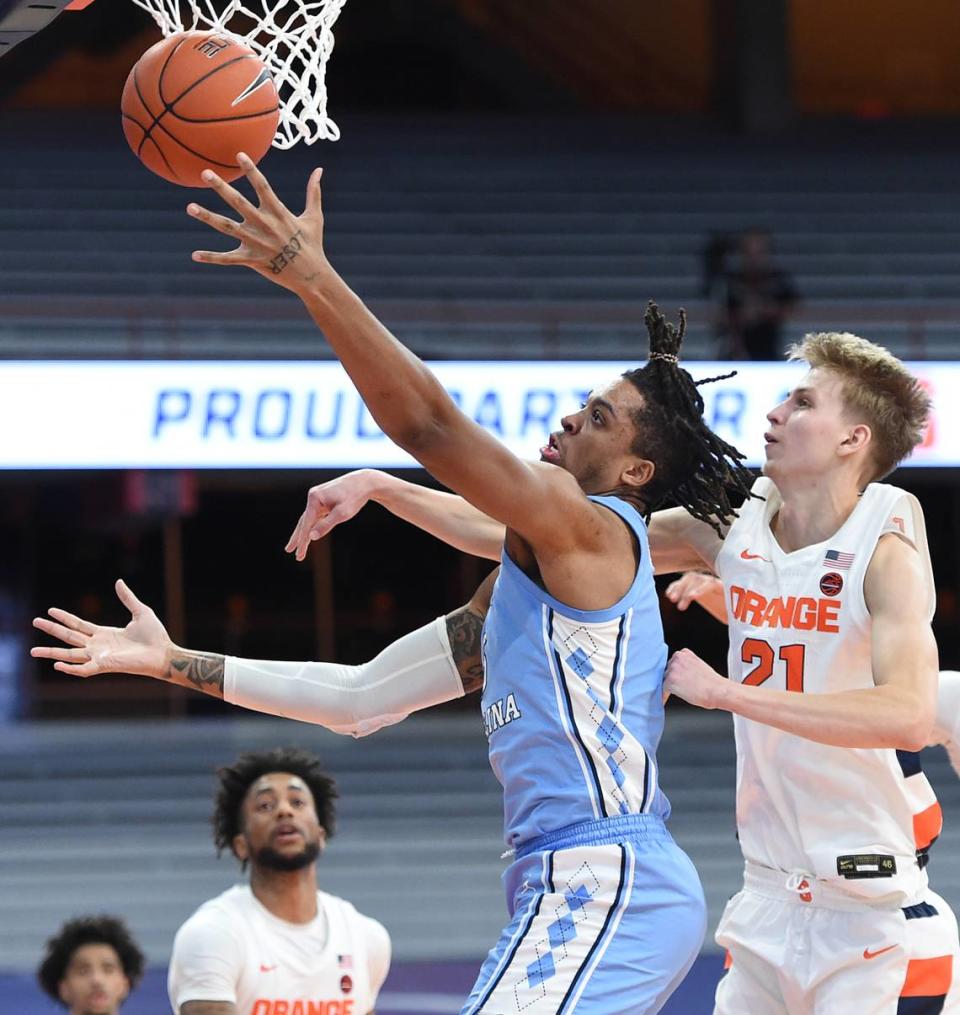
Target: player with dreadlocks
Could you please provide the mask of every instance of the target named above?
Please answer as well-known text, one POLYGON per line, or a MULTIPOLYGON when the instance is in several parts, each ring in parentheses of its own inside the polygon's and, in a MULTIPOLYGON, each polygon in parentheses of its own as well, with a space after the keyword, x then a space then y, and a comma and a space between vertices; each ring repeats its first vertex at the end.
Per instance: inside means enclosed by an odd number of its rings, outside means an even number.
POLYGON ((696 510, 712 509, 726 521, 724 483, 740 478, 738 459, 705 438, 698 399, 676 361, 681 336, 651 307, 647 323, 655 342, 649 367, 593 392, 582 410, 565 418, 535 464, 521 460, 461 411, 430 370, 387 331, 333 269, 324 252, 319 169, 308 182, 305 212, 297 218, 280 202, 259 170, 240 156, 259 203, 255 206, 212 172, 205 179, 241 221, 190 204, 189 214, 239 243, 230 253, 197 251, 200 263, 246 266, 300 296, 384 433, 468 503, 505 526, 502 560, 483 630, 485 677, 482 701, 491 763, 505 790, 505 838, 517 857, 505 877, 512 920, 489 955, 463 1012, 604 1013, 657 1011, 697 955, 704 929, 704 901, 694 869, 664 828, 669 806, 658 786, 655 753, 663 723, 662 683, 666 654, 642 511, 650 509, 643 489, 658 479, 657 501, 679 486, 696 510))
POLYGON ((666 654, 643 514, 672 493, 701 516, 730 519, 726 487, 749 488, 738 454, 708 434, 695 386, 677 362, 682 331, 669 327, 654 306, 646 316, 652 344, 651 364, 592 392, 581 410, 563 419, 535 464, 518 458, 461 411, 430 370, 391 335, 336 273, 324 253, 319 170, 310 178, 304 214, 293 216, 250 161, 239 155, 258 199, 256 206, 211 172, 205 179, 240 217, 240 222, 190 204, 190 214, 240 243, 229 253, 195 252, 198 262, 246 266, 300 296, 384 432, 475 509, 504 526, 501 565, 489 603, 477 603, 458 630, 431 624, 427 660, 412 658, 406 638, 391 670, 382 658, 332 680, 328 664, 264 663, 187 653, 163 643, 155 616, 123 589, 134 618, 126 632, 102 630, 62 613, 37 625, 74 646, 37 652, 59 659, 58 668, 88 676, 135 641, 131 628, 151 621, 162 659, 134 671, 190 683, 235 702, 362 733, 452 694, 453 661, 478 648, 480 615, 487 612, 481 640, 485 677, 482 700, 491 764, 504 789, 506 840, 516 859, 504 876, 511 921, 486 960, 463 1013, 578 1013, 582 1015, 657 1012, 698 954, 705 927, 705 904, 696 871, 664 827, 670 806, 659 787, 656 751, 663 726, 663 678, 666 654))

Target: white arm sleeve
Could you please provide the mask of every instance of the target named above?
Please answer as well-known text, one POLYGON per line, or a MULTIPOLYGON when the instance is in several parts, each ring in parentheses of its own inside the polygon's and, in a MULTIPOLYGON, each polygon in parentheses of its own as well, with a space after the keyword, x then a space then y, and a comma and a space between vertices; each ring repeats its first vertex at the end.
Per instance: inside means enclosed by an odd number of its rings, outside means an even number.
POLYGON ((464 695, 463 685, 452 655, 444 616, 393 643, 370 662, 357 666, 317 662, 289 662, 225 658, 224 700, 259 712, 319 724, 337 733, 364 736, 404 718, 410 713, 464 695))
POLYGON ((940 671, 936 715, 936 725, 946 738, 960 740, 960 671, 940 671))
POLYGON ((945 745, 951 764, 960 776, 960 671, 940 671, 934 735, 934 742, 945 745))

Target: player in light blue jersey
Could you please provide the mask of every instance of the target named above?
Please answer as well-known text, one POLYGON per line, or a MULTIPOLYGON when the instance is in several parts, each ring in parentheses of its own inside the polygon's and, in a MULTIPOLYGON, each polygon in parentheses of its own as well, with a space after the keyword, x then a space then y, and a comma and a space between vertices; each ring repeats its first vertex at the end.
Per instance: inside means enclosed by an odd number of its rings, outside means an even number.
POLYGON ((191 203, 189 213, 240 244, 230 253, 195 252, 200 263, 247 266, 300 296, 384 432, 446 485, 507 528, 502 565, 485 626, 486 680, 483 702, 490 727, 491 763, 504 784, 506 836, 518 856, 506 879, 513 919, 485 964, 464 1013, 555 1012, 603 1013, 656 1011, 685 972, 701 944, 706 911, 696 872, 664 828, 668 805, 657 787, 655 753, 662 724, 662 677, 666 658, 642 516, 669 495, 699 517, 724 521, 732 516, 727 486, 746 492, 752 478, 740 465, 740 455, 705 428, 698 389, 678 364, 679 335, 651 305, 647 317, 651 338, 651 362, 593 393, 581 412, 566 418, 535 464, 522 461, 460 410, 432 373, 382 326, 334 270, 324 252, 319 169, 310 177, 304 214, 296 217, 281 203, 252 161, 239 157, 259 201, 256 206, 211 172, 205 179, 241 220, 230 219, 191 203), (295 246, 295 257, 277 257, 295 246))
MULTIPOLYGON (((460 410, 429 369, 391 335, 336 273, 324 254, 319 170, 309 180, 305 213, 294 217, 248 158, 239 157, 257 196, 256 206, 210 172, 205 179, 241 219, 237 221, 190 204, 190 214, 240 243, 231 253, 195 252, 194 259, 209 264, 244 265, 300 296, 384 432, 474 508, 505 526, 502 560, 483 630, 486 683, 482 699, 493 767, 504 786, 506 839, 516 858, 504 875, 511 921, 485 962, 464 1010, 465 1015, 568 1014, 599 1015, 655 1013, 682 978, 699 949, 705 928, 705 905, 697 873, 664 827, 670 808, 658 785, 656 753, 663 722, 662 684, 666 657, 643 516, 668 498, 717 527, 733 517, 728 491, 748 492, 753 477, 740 464, 742 456, 705 427, 697 386, 677 362, 683 327, 677 332, 651 303, 647 312, 651 362, 592 392, 582 410, 565 418, 535 463, 521 460, 460 410)), ((194 661, 202 671, 193 686, 218 688, 226 699, 361 734, 443 698, 438 687, 425 687, 419 663, 409 659, 399 669, 410 688, 405 693, 377 659, 345 696, 342 673, 328 680, 309 664, 216 659, 194 661), (382 715, 357 715, 359 701, 378 700, 382 715)), ((40 651, 83 675, 98 671, 97 634, 72 625, 37 624, 76 648, 40 651)), ((435 641, 430 662, 443 671, 443 647, 435 641)))

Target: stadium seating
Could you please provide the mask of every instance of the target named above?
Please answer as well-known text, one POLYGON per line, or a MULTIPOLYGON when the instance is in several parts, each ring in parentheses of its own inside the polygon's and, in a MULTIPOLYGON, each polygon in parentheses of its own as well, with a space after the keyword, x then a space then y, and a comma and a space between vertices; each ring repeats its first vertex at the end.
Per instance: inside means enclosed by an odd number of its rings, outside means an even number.
MULTIPOLYGON (((781 264, 794 274, 804 301, 789 333, 827 326, 858 330, 908 357, 960 355, 956 319, 960 311, 960 207, 955 200, 953 158, 927 141, 883 133, 749 144, 724 134, 658 133, 628 121, 482 122, 353 120, 345 118, 341 144, 271 154, 265 165, 282 195, 298 209, 310 164, 324 161, 329 248, 341 272, 403 338, 425 355, 451 357, 628 357, 635 354, 638 321, 648 296, 671 308, 685 304, 691 315, 689 354, 710 356, 708 309, 701 301, 700 252, 708 235, 759 225, 773 232, 781 264)), ((6 113, 0 125, 19 133, 18 156, 0 156, 0 354, 8 356, 314 356, 322 354, 310 322, 294 299, 247 273, 191 264, 189 250, 210 244, 205 232, 183 214, 185 201, 198 196, 153 178, 131 158, 114 123, 57 124, 48 132, 21 113, 6 113), (70 164, 52 156, 52 135, 65 132, 70 164)))

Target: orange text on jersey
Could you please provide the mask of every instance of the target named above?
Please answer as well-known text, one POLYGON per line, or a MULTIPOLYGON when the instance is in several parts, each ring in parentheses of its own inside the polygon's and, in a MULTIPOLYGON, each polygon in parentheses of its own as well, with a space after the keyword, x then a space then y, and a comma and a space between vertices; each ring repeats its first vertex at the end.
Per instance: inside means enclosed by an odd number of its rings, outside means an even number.
POLYGON ((755 627, 786 628, 801 630, 813 630, 829 633, 838 633, 841 601, 837 599, 789 596, 769 599, 754 591, 737 586, 730 586, 731 613, 737 620, 755 627))
POLYGON ((297 1000, 277 1000, 257 999, 254 1005, 250 1015, 354 1015, 354 998, 349 998, 325 1001, 297 1000))

